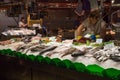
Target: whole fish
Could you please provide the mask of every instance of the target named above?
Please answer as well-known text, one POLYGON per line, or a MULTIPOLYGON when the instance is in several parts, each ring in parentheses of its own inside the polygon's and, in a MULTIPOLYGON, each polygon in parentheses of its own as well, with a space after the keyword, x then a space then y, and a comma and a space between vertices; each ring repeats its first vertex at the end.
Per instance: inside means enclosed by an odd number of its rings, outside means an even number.
POLYGON ((46 48, 48 46, 40 45, 38 46, 36 46, 30 49, 32 52, 40 51, 46 48))
POLYGON ((78 49, 74 51, 71 55, 73 57, 77 57, 85 54, 87 52, 79 50, 78 49))
MULTIPOLYGON (((37 44, 33 45, 28 48, 27 49, 25 52, 26 53, 30 50, 32 50, 36 48, 37 47, 40 49, 38 50, 43 50, 38 46, 40 46, 42 47, 43 45, 41 46, 42 45, 40 44, 37 44)), ((44 49, 45 48, 43 48, 43 49, 44 49)))
POLYGON ((45 55, 48 57, 50 57, 54 54, 61 54, 66 51, 66 50, 70 48, 71 47, 63 46, 58 46, 57 48, 52 51, 51 51, 47 54, 45 55))
POLYGON ((16 49, 17 52, 21 51, 22 53, 25 49, 25 46, 21 45, 19 45, 16 49))
POLYGON ((46 57, 50 57, 54 54, 58 53, 59 52, 52 51, 50 52, 47 54, 46 53, 46 57))
POLYGON ((72 47, 68 49, 67 49, 61 57, 63 57, 69 54, 71 54, 77 49, 73 47, 72 47))
POLYGON ((111 55, 110 58, 111 59, 117 62, 120 62, 120 56, 116 55, 111 55))
POLYGON ((46 52, 54 50, 54 49, 58 47, 56 46, 49 46, 49 47, 44 49, 41 51, 40 51, 39 55, 40 55, 46 52))

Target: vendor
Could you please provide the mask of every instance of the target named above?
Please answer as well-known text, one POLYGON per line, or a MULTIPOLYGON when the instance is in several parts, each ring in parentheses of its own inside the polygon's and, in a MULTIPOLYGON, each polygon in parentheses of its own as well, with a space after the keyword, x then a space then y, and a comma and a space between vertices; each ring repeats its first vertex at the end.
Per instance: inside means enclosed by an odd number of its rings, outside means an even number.
POLYGON ((19 23, 19 27, 24 28, 28 26, 25 22, 25 18, 23 17, 22 17, 19 23))
POLYGON ((102 19, 101 17, 100 19, 100 14, 98 10, 94 10, 96 11, 92 11, 86 20, 81 23, 75 32, 75 37, 78 36, 83 36, 87 34, 91 34, 98 35, 99 34, 103 39, 105 35, 106 24, 102 19))

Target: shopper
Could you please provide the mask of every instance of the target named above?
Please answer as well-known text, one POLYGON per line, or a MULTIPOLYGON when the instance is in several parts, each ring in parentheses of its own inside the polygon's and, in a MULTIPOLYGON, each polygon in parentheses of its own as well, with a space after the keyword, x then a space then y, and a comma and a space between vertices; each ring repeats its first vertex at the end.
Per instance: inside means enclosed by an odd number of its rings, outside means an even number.
POLYGON ((25 22, 25 18, 23 16, 19 22, 19 27, 24 28, 28 26, 25 22))
POLYGON ((86 20, 81 23, 75 32, 75 37, 78 36, 84 36, 86 34, 92 34, 96 35, 99 34, 103 39, 105 35, 105 32, 106 24, 102 19, 102 17, 100 20, 100 14, 98 10, 94 10, 96 11, 92 11, 86 20))

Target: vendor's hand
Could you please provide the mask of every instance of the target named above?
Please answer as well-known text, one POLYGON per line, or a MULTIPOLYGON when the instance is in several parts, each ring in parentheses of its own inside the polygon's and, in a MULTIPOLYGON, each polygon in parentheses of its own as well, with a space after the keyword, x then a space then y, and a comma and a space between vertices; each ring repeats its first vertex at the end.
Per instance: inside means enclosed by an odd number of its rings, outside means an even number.
POLYGON ((25 26, 28 26, 28 24, 25 24, 25 26))

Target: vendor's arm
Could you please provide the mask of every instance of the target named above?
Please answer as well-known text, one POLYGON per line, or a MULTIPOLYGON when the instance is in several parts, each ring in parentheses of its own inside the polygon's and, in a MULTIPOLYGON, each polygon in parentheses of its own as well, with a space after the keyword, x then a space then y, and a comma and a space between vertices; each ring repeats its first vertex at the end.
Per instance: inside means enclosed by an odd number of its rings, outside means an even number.
POLYGON ((25 24, 21 22, 19 22, 19 27, 27 27, 27 24, 25 24))
POLYGON ((100 35, 103 39, 105 37, 106 33, 106 23, 105 22, 101 22, 101 28, 100 35))
POLYGON ((80 24, 76 31, 76 36, 81 36, 82 34, 83 28, 84 30, 84 25, 82 24, 80 24))

